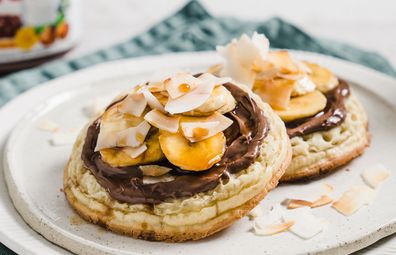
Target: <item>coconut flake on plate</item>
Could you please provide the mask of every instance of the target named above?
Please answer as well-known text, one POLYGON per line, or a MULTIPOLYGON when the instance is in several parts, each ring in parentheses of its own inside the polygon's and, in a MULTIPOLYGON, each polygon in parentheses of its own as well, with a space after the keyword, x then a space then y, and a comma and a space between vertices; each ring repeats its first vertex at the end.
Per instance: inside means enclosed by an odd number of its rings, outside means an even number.
POLYGON ((303 207, 293 210, 289 210, 284 213, 282 217, 283 217, 284 222, 295 222, 288 230, 302 239, 309 239, 315 236, 324 230, 326 224, 324 220, 313 215, 310 207, 303 207))
POLYGON ((147 101, 142 93, 135 93, 128 95, 125 99, 118 104, 117 103, 117 108, 119 112, 130 114, 137 117, 140 117, 144 111, 147 105, 147 101))
POLYGON ((267 225, 262 228, 255 227, 254 229, 254 233, 257 235, 262 236, 267 236, 277 234, 288 230, 296 223, 293 221, 285 221, 283 222, 275 223, 267 225))
POLYGON ((384 165, 380 164, 377 164, 370 167, 363 171, 361 175, 363 179, 366 184, 373 188, 377 187, 389 177, 391 173, 384 165))
POLYGON ((284 201, 284 205, 289 209, 294 209, 307 206, 313 208, 320 207, 329 204, 334 200, 328 196, 327 194, 323 195, 322 195, 317 199, 313 201, 309 201, 300 199, 288 199, 284 201))
POLYGON ((336 201, 332 205, 337 211, 347 216, 352 215, 362 207, 371 203, 374 199, 376 194, 375 190, 372 189, 365 185, 360 185, 350 188, 348 191, 344 192, 342 196, 336 201))
POLYGON ((147 87, 143 87, 140 91, 142 92, 144 96, 147 101, 148 105, 153 109, 155 109, 159 110, 163 112, 165 112, 164 106, 160 103, 160 102, 152 93, 147 87))
POLYGON ((270 211, 263 213, 254 219, 253 226, 253 230, 256 235, 270 235, 274 234, 288 230, 288 228, 290 228, 289 224, 283 224, 282 219, 284 212, 284 211, 279 204, 277 204, 272 207, 270 211))
POLYGON ((173 99, 177 98, 193 90, 203 82, 199 79, 190 74, 186 73, 179 73, 169 78, 164 81, 164 85, 170 97, 173 99))
POLYGON ((144 116, 144 119, 152 125, 158 128, 159 129, 167 131, 172 133, 176 133, 178 131, 179 127, 179 123, 180 117, 170 116, 165 115, 164 113, 156 109, 153 109, 144 116))
POLYGON ((144 176, 150 176, 155 177, 164 175, 173 169, 167 167, 155 165, 141 165, 143 166, 139 166, 139 167, 142 172, 144 176))
POLYGON ((56 131, 58 132, 53 133, 51 138, 50 140, 50 144, 53 146, 59 146, 70 145, 74 143, 76 138, 78 134, 78 132, 74 131, 56 131))
POLYGON ((141 145, 137 147, 126 147, 122 148, 122 151, 130 157, 133 158, 137 158, 139 156, 147 150, 147 146, 144 144, 141 145))
POLYGON ((59 125, 56 123, 50 120, 44 119, 46 120, 42 120, 37 124, 37 128, 43 131, 51 132, 55 132, 59 130, 59 125))
POLYGON ((263 211, 260 205, 258 205, 250 211, 247 215, 250 220, 253 220, 263 215, 263 211))
POLYGON ((215 113, 208 117, 201 117, 202 121, 182 121, 180 125, 183 133, 186 138, 191 142, 197 142, 206 139, 215 135, 223 131, 232 125, 233 121, 230 119, 219 113, 215 112, 215 113))

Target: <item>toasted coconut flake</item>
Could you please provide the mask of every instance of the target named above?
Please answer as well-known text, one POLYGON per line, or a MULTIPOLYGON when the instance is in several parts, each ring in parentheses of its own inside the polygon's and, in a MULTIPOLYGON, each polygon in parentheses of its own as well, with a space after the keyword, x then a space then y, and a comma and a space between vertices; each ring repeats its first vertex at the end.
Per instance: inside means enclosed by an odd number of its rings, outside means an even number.
POLYGON ((142 145, 149 130, 150 126, 146 121, 142 121, 140 124, 135 127, 131 127, 127 128, 123 122, 119 123, 115 122, 101 122, 101 129, 99 133, 95 150, 96 151, 107 148, 120 147, 136 147, 142 145))
POLYGON ((140 117, 144 111, 147 105, 147 101, 142 93, 135 93, 128 95, 123 101, 116 105, 119 112, 130 114, 137 117, 140 117))
POLYGON ((303 207, 293 210, 289 210, 283 215, 283 219, 286 223, 291 221, 295 222, 290 228, 289 230, 296 235, 303 239, 309 239, 313 237, 323 231, 324 227, 323 220, 313 215, 309 207, 303 207))
POLYGON ((197 142, 206 139, 215 135, 223 131, 232 125, 233 121, 221 114, 217 112, 208 117, 197 118, 196 117, 197 121, 182 121, 180 125, 184 135, 189 141, 193 142, 197 142))
POLYGON ((191 111, 205 103, 210 96, 214 88, 214 84, 210 83, 202 83, 194 89, 187 93, 175 99, 169 98, 169 100, 165 106, 165 110, 170 113, 173 114, 181 113, 191 111))
POLYGON ((44 131, 51 132, 55 132, 59 130, 59 126, 55 122, 48 120, 42 120, 37 124, 37 128, 44 131))
POLYGON ((331 203, 333 200, 333 199, 326 195, 322 195, 321 197, 314 201, 312 203, 310 206, 312 208, 320 207, 331 203))
POLYGON ((366 184, 373 188, 376 188, 390 176, 390 171, 380 164, 377 164, 370 167, 363 172, 361 176, 366 184))
POLYGON ((117 133, 117 147, 136 147, 142 145, 149 130, 150 130, 150 126, 146 121, 142 121, 138 126, 128 128, 117 133))
POLYGON ((164 81, 165 87, 171 98, 174 99, 179 97, 193 90, 203 82, 199 79, 195 77, 190 74, 184 73, 179 73, 174 76, 169 78, 164 81))
POLYGON ((53 133, 50 143, 53 146, 60 146, 69 145, 73 144, 78 134, 78 132, 74 131, 60 131, 53 133))
POLYGON ((142 172, 144 176, 151 176, 155 177, 164 175, 173 169, 167 167, 155 165, 143 165, 139 167, 142 172))
POLYGON ((284 205, 287 206, 288 209, 294 209, 306 206, 309 207, 314 208, 323 206, 328 204, 332 202, 334 200, 333 199, 326 195, 323 195, 314 201, 313 202, 299 199, 288 199, 283 202, 284 205))
POLYGON ((304 200, 298 199, 287 199, 281 203, 287 207, 287 209, 294 209, 306 206, 311 206, 312 204, 312 202, 304 200))
POLYGON ((226 83, 231 82, 231 78, 227 77, 218 77, 213 75, 209 73, 205 73, 201 75, 197 78, 200 80, 204 83, 210 86, 219 86, 226 83))
POLYGON ((263 213, 262 209, 260 205, 257 206, 250 211, 247 215, 250 220, 253 220, 263 215, 263 213))
POLYGON ((279 233, 284 232, 288 230, 293 226, 295 222, 293 221, 286 221, 284 222, 271 224, 263 228, 260 228, 255 225, 254 226, 254 232, 256 235, 263 236, 273 235, 279 233))
POLYGON ((156 109, 153 109, 153 110, 149 112, 145 115, 144 119, 152 125, 158 128, 159 129, 167 131, 172 133, 176 133, 178 130, 180 117, 174 117, 168 116, 156 109))
POLYGON ((264 101, 271 105, 274 109, 284 110, 288 107, 295 82, 287 80, 282 80, 276 79, 278 80, 256 80, 254 86, 254 92, 258 94, 264 101))
POLYGON ((277 204, 273 206, 270 211, 268 211, 255 219, 254 224, 257 227, 263 229, 272 224, 279 223, 281 220, 284 213, 284 211, 280 205, 278 204, 277 204))
POLYGON ((163 106, 157 98, 153 95, 149 89, 145 87, 146 88, 142 88, 141 91, 142 92, 144 96, 147 101, 148 105, 153 109, 155 109, 159 110, 163 112, 165 112, 164 106, 163 106))
POLYGON ((268 61, 281 70, 281 72, 286 73, 296 73, 298 70, 297 66, 294 61, 291 57, 288 51, 287 51, 281 50, 283 51, 273 51, 268 53, 268 61))
POLYGON ((137 147, 125 147, 121 150, 125 153, 130 157, 132 158, 136 158, 146 151, 147 150, 147 146, 144 144, 141 145, 137 147))
POLYGON ((312 92, 316 89, 316 85, 311 80, 308 76, 303 76, 302 78, 298 79, 295 81, 292 93, 292 96, 299 96, 304 95, 308 93, 312 92))
POLYGON ((150 176, 143 176, 143 184, 152 184, 162 182, 169 182, 174 180, 175 178, 174 176, 170 175, 164 175, 156 177, 150 176))
POLYGON ((231 78, 236 81, 251 87, 254 81, 257 72, 256 69, 260 69, 261 64, 267 57, 269 49, 269 40, 262 34, 254 33, 251 38, 244 34, 239 39, 235 39, 225 46, 219 46, 216 48, 218 52, 225 60, 223 75, 231 78))
POLYGON ((163 82, 151 82, 147 84, 147 88, 153 93, 157 92, 161 92, 165 90, 165 86, 163 82))
POLYGON ((355 186, 350 189, 343 194, 339 199, 332 204, 332 208, 333 207, 339 212, 347 216, 354 214, 357 211, 363 206, 372 202, 376 194, 374 190, 364 185, 358 185, 360 186, 355 186))

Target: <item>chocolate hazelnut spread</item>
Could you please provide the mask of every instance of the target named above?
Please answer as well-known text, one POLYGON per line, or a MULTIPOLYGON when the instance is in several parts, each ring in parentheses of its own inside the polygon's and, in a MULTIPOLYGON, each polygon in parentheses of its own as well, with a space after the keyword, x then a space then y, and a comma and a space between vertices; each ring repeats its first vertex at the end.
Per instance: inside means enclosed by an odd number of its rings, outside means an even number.
POLYGON ((106 189, 112 198, 118 201, 136 204, 140 203, 149 204, 157 204, 171 198, 189 197, 201 192, 205 192, 215 188, 219 184, 222 179, 226 181, 231 173, 236 173, 249 167, 259 155, 260 151, 260 147, 269 130, 268 124, 263 112, 246 92, 235 85, 228 83, 224 85, 231 93, 237 102, 236 108, 225 115, 230 118, 235 122, 227 129, 224 132, 226 139, 226 149, 221 161, 211 168, 207 170, 199 172, 193 172, 182 170, 167 161, 156 162, 155 164, 170 167, 174 170, 168 172, 175 178, 172 181, 147 184, 143 184, 143 176, 139 166, 121 167, 112 167, 102 160, 99 152, 94 152, 95 147, 100 127, 100 118, 91 125, 88 129, 82 153, 82 159, 86 168, 88 168, 96 178, 100 185, 106 189))
POLYGON ((315 132, 328 130, 337 126, 338 126, 345 120, 347 112, 345 106, 345 99, 350 95, 350 89, 348 84, 345 80, 340 80, 339 85, 326 93, 327 103, 325 108, 321 111, 313 116, 305 118, 286 123, 287 131, 290 138, 297 136, 301 136, 315 132))

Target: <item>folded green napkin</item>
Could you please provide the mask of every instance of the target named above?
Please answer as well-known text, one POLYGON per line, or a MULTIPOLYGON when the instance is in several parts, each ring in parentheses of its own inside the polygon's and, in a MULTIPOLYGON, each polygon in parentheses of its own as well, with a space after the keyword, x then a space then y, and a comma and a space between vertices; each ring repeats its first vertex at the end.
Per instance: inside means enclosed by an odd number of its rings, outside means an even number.
MULTIPOLYGON (((396 77, 396 72, 386 59, 376 53, 361 50, 346 44, 316 38, 309 35, 295 26, 279 18, 274 18, 261 22, 248 22, 230 18, 221 18, 211 16, 199 2, 191 1, 174 15, 156 25, 146 32, 127 41, 82 57, 71 60, 54 61, 48 64, 28 70, 15 73, 0 79, 0 106, 24 91, 49 80, 95 64, 113 60, 148 55, 161 54, 170 52, 214 50, 216 45, 228 43, 233 37, 238 37, 243 33, 250 34, 254 31, 266 34, 273 48, 284 48, 311 51, 333 56, 361 64, 396 77)), ((0 255, 15 254, 0 244, 0 255)))

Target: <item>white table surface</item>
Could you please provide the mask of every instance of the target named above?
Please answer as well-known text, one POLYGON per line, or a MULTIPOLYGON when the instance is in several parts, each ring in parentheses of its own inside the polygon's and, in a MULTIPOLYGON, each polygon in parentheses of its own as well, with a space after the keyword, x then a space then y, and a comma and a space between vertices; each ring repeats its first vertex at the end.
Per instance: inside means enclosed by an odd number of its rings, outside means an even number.
MULTIPOLYGON (((274 16, 279 16, 299 26, 313 35, 326 38, 347 42, 353 45, 372 51, 376 51, 386 57, 396 67, 396 1, 388 0, 333 0, 329 1, 307 0, 296 1, 292 0, 246 0, 242 1, 232 0, 204 0, 202 2, 212 14, 220 16, 231 16, 251 20, 264 20, 274 16)), ((63 57, 68 59, 80 56, 127 39, 144 31, 156 23, 175 12, 188 1, 183 0, 163 1, 155 0, 119 0, 115 1, 103 0, 81 0, 82 6, 82 18, 84 32, 80 42, 75 49, 63 57)), ((396 254, 396 237, 388 237, 383 240, 359 253, 370 254, 396 254)))

